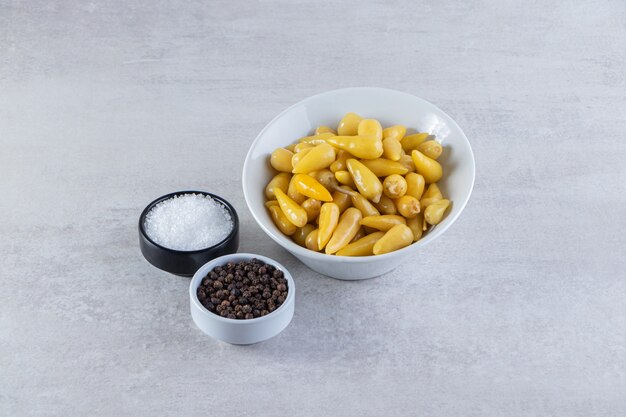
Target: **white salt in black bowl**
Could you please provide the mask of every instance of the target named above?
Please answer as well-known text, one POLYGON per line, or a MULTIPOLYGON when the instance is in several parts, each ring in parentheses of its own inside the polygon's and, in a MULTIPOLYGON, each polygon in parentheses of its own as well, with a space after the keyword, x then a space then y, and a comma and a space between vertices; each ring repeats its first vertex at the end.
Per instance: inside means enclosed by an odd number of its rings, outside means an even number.
POLYGON ((145 259, 155 267, 179 276, 190 277, 203 265, 215 258, 237 252, 239 244, 239 219, 236 211, 230 203, 221 197, 207 192, 199 191, 178 191, 160 197, 150 203, 142 212, 138 223, 140 248, 145 259), (151 210, 161 203, 176 197, 183 196, 187 194, 195 194, 209 197, 224 207, 232 219, 232 228, 226 237, 216 243, 205 248, 190 250, 182 250, 169 248, 156 242, 146 231, 146 219, 151 210))

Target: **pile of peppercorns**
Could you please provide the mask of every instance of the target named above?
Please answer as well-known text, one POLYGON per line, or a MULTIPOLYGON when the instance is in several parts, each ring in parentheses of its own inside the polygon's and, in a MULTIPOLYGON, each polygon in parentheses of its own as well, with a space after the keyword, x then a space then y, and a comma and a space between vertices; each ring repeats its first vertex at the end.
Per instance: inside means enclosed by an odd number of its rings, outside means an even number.
POLYGON ((273 266, 269 265, 258 259, 254 258, 248 261, 232 262, 212 269, 202 281, 197 290, 197 296, 201 304, 211 312, 230 319, 251 319, 264 316, 279 308, 286 299, 288 291, 288 284, 283 272, 273 266))

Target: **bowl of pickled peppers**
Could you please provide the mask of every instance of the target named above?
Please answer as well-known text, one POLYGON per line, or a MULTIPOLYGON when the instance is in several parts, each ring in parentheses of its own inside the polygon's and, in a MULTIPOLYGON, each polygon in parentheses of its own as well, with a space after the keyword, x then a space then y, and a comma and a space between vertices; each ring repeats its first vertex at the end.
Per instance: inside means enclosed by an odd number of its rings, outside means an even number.
MULTIPOLYGON (((459 188, 468 178, 452 184, 447 176, 446 163, 455 158, 445 158, 454 144, 444 144, 444 140, 450 137, 452 129, 424 130, 422 126, 406 124, 406 117, 395 120, 382 110, 380 119, 373 111, 356 110, 337 115, 336 120, 320 120, 320 124, 308 128, 304 135, 293 135, 288 141, 286 131, 281 136, 286 139, 276 147, 263 146, 266 170, 261 177, 267 178, 265 184, 261 183, 262 201, 267 215, 261 225, 272 228, 283 236, 278 243, 291 242, 289 246, 282 245, 308 265, 326 263, 323 273, 340 278, 352 279, 367 278, 385 268, 375 267, 373 258, 387 257, 387 262, 393 262, 393 255, 418 244, 446 222, 457 202, 453 195, 447 195, 446 188, 460 196, 460 203, 464 207, 473 186, 474 168, 473 155, 464 134, 459 130, 469 149, 470 161, 465 163, 471 170, 454 160, 454 171, 465 168, 471 175, 468 192, 464 195, 459 188), (361 274, 340 273, 328 266, 334 259, 344 264, 362 264, 361 274), (301 257, 304 252, 310 252, 309 256, 301 257)), ((361 94, 386 92, 404 94, 390 90, 365 88, 340 90, 332 93, 360 90, 361 94)), ((248 173, 244 166, 244 191, 249 207, 251 202, 246 191, 248 173)), ((253 147, 264 137, 262 132, 253 147)), ((254 150, 250 149, 246 166, 254 150)))

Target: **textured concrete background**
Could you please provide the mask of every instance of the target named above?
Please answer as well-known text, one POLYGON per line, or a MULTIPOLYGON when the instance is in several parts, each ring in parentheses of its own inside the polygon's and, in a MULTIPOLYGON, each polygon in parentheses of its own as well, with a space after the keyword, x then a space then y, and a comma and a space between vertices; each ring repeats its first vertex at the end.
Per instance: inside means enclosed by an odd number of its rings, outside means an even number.
POLYGON ((251 416, 626 416, 626 237, 626 4, 622 1, 501 1, 332 3, 272 1, 34 1, 0 0, 0 416, 224 415, 251 416), (474 147, 478 171, 474 194, 463 216, 446 235, 424 250, 422 256, 382 278, 363 282, 341 282, 314 274, 264 236, 247 211, 240 186, 240 171, 248 146, 262 126, 285 107, 312 94, 341 87, 368 85, 388 87, 418 95, 442 107, 462 125, 474 147), (161 194, 185 188, 205 189, 226 197, 237 207, 242 221, 242 250, 272 256, 289 267, 300 289, 293 323, 278 337, 256 346, 236 347, 211 340, 195 328, 188 313, 187 279, 173 277, 145 263, 137 246, 136 221, 143 206, 161 194))

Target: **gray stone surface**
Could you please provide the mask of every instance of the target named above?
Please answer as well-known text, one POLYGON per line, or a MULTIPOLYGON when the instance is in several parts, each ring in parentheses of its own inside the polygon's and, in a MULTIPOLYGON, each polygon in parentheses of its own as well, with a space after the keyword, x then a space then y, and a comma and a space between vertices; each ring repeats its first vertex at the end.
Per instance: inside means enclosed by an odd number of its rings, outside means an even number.
POLYGON ((0 416, 226 415, 249 416, 626 416, 626 136, 626 7, 624 1, 484 1, 366 2, 358 3, 262 1, 34 1, 0 0, 0 416), (417 258, 384 277, 363 282, 342 282, 316 275, 264 236, 246 209, 240 185, 240 170, 249 144, 264 124, 285 107, 310 95, 337 87, 379 85, 419 95, 448 111, 466 131, 476 153, 477 181, 471 202, 455 226, 417 258), (207 189, 231 200, 241 216, 241 250, 272 256, 292 270, 299 290, 294 321, 280 336, 261 344, 240 348, 213 341, 196 330, 188 314, 187 279, 173 277, 145 263, 137 247, 136 222, 143 205, 163 193, 187 188, 207 189))

